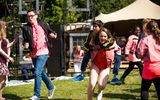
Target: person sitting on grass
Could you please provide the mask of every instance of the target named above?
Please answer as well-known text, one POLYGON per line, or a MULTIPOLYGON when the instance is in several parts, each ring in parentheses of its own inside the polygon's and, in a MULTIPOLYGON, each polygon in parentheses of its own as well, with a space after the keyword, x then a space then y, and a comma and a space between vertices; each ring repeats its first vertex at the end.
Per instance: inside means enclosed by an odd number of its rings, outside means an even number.
POLYGON ((26 64, 22 64, 19 68, 21 69, 23 78, 24 80, 28 80, 29 78, 29 71, 33 72, 32 73, 32 78, 34 78, 34 71, 35 71, 34 67, 32 63, 32 60, 28 52, 26 55, 24 55, 22 59, 24 60, 22 61, 30 62, 26 64))

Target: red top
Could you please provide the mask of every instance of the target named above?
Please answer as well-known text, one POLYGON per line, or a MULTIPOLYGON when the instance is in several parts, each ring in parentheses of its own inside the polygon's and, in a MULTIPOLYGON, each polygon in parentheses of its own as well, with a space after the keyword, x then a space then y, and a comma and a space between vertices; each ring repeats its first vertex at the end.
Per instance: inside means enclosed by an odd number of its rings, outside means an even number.
POLYGON ((106 51, 102 49, 100 50, 99 50, 93 61, 93 62, 97 67, 101 69, 101 70, 106 68, 110 66, 107 66, 106 52, 106 51))

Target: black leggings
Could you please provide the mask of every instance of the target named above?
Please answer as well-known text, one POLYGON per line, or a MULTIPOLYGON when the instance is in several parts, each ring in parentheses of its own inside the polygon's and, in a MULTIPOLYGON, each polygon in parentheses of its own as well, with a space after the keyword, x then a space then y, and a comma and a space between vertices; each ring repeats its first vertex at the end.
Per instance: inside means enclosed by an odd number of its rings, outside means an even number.
POLYGON ((130 61, 129 63, 129 67, 126 69, 121 78, 125 79, 128 74, 133 70, 135 65, 137 65, 138 66, 140 75, 142 75, 143 65, 143 63, 141 61, 135 62, 130 61))
POLYGON ((157 93, 158 99, 159 100, 160 100, 160 78, 156 78, 151 80, 147 80, 142 78, 141 91, 141 100, 148 100, 149 90, 150 87, 152 82, 153 82, 157 93))

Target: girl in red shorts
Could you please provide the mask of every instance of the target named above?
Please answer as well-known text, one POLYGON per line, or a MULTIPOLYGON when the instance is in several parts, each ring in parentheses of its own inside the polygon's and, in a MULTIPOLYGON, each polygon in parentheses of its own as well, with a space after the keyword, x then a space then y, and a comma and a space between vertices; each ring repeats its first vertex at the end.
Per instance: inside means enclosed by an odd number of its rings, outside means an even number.
POLYGON ((99 33, 98 37, 99 37, 98 43, 95 44, 98 44, 94 46, 96 46, 91 53, 91 57, 92 63, 90 69, 90 78, 88 88, 88 100, 92 100, 94 91, 96 84, 98 84, 98 93, 97 100, 101 100, 102 98, 102 94, 103 90, 105 87, 107 83, 108 77, 109 79, 110 68, 114 59, 114 52, 115 42, 111 35, 111 34, 108 29, 103 28, 102 29, 99 33))

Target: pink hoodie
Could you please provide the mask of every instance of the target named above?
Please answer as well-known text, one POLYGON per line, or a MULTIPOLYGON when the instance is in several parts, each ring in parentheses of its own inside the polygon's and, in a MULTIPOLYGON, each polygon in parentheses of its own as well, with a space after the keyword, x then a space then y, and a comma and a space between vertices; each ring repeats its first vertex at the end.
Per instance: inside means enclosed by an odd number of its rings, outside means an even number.
POLYGON ((139 55, 142 56, 144 57, 142 58, 144 61, 148 61, 155 62, 160 61, 160 45, 156 44, 156 42, 153 37, 154 36, 150 35, 148 36, 139 42, 138 49, 137 47, 137 52, 139 52, 139 55))
POLYGON ((155 78, 160 77, 160 45, 158 45, 152 35, 148 35, 148 36, 141 40, 139 43, 137 50, 138 56, 144 60, 144 66, 142 74, 142 77, 145 79, 151 79, 155 78))
POLYGON ((125 54, 128 55, 128 60, 134 62, 141 61, 141 59, 138 59, 135 54, 137 44, 138 40, 138 36, 134 35, 130 35, 132 36, 129 36, 128 41, 125 48, 125 54))

